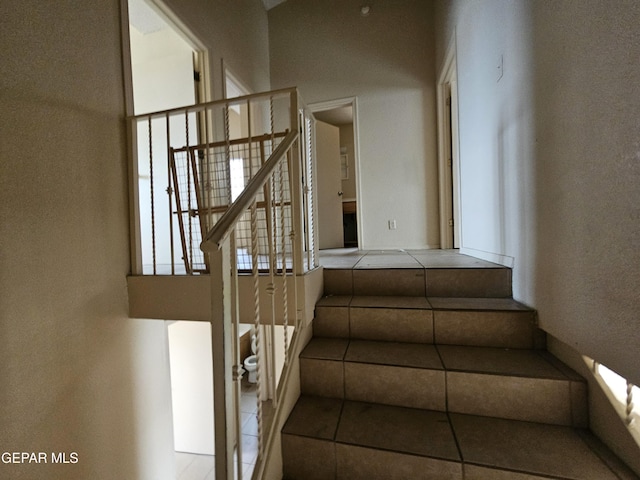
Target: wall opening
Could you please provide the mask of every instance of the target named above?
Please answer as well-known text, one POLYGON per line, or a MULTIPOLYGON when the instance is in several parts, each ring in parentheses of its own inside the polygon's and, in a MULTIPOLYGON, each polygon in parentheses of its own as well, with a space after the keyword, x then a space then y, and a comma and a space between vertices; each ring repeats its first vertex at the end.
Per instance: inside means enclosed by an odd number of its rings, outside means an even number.
MULTIPOLYGON (((360 243, 362 229, 360 212, 361 206, 359 202, 359 162, 357 104, 354 98, 315 103, 309 106, 316 119, 339 129, 339 152, 340 160, 338 166, 341 183, 340 189, 337 193, 340 197, 342 208, 341 218, 343 231, 343 239, 342 246, 346 248, 357 248, 360 243)), ((321 181, 319 177, 318 192, 322 189, 321 181)), ((317 228, 323 228, 320 223, 317 228)))

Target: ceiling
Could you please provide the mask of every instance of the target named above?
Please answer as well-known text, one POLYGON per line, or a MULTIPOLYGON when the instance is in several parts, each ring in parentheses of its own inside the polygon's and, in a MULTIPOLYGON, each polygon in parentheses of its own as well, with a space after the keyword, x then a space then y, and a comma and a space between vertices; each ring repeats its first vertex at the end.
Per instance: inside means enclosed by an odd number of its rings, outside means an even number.
POLYGON ((129 19, 130 25, 134 27, 139 32, 144 35, 156 32, 168 28, 167 24, 156 12, 152 7, 143 0, 129 1, 129 19))
POLYGON ((315 118, 321 121, 335 126, 339 126, 349 124, 353 122, 353 113, 352 106, 348 105, 343 107, 335 108, 329 110, 319 111, 313 112, 315 118))
MULTIPOLYGON (((129 16, 130 24, 137 30, 144 35, 162 30, 167 27, 167 23, 163 20, 145 0, 129 1, 129 16)), ((261 0, 266 10, 269 10, 285 2, 287 0, 261 0)))

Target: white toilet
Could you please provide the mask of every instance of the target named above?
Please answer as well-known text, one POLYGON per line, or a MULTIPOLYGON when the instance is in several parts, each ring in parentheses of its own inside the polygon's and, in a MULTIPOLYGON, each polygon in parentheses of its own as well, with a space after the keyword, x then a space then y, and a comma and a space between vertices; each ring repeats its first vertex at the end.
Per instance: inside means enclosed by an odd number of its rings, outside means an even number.
POLYGON ((254 384, 256 383, 257 355, 255 355, 256 349, 256 339, 252 329, 251 338, 251 350, 253 354, 247 357, 243 363, 244 368, 248 375, 247 382, 254 384))

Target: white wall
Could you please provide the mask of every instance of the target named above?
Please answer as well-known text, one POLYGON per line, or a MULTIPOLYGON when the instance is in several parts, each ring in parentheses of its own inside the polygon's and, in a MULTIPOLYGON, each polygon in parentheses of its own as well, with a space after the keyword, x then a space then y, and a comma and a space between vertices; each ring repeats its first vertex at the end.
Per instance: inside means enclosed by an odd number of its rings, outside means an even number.
POLYGON ((358 219, 362 226, 363 237, 359 240, 361 248, 420 248, 439 245, 436 147, 435 142, 435 101, 433 59, 433 19, 431 3, 417 0, 401 0, 374 4, 369 17, 360 16, 361 2, 354 0, 319 2, 311 0, 297 0, 284 3, 269 11, 269 26, 271 61, 271 80, 273 88, 298 85, 305 103, 311 103, 355 96, 358 103, 360 167, 359 178, 361 214, 358 219), (397 219, 397 230, 389 230, 386 223, 391 219, 397 219))
MULTIPOLYGON (((532 263, 533 257, 535 209, 534 145, 533 121, 535 113, 532 78, 533 66, 531 39, 532 33, 530 7, 527 2, 497 1, 482 2, 438 2, 439 10, 437 62, 438 76, 443 66, 445 51, 453 43, 455 29, 459 107, 461 210, 462 233, 460 243, 463 251, 512 265, 515 257, 519 265, 532 263), (449 5, 448 11, 441 5, 449 5)), ((524 277, 516 277, 515 291, 521 291, 527 288, 524 277)))
POLYGON ((65 0, 53 3, 5 0, 0 8, 0 116, 0 299, 0 427, 3 451, 78 452, 78 464, 0 465, 0 478, 30 478, 103 479, 124 478, 153 479, 174 478, 170 404, 163 400, 169 396, 168 370, 157 369, 168 362, 164 322, 127 319, 126 283, 129 260, 126 155, 119 5, 115 0, 79 5, 65 0))
POLYGON ((141 33, 132 26, 130 33, 135 115, 195 104, 195 91, 193 75, 193 49, 180 35, 167 25, 165 29, 146 34, 141 33))
POLYGON ((175 451, 209 455, 214 455, 213 374, 211 339, 211 325, 207 322, 178 321, 171 323, 168 327, 171 375, 174 435, 175 451))

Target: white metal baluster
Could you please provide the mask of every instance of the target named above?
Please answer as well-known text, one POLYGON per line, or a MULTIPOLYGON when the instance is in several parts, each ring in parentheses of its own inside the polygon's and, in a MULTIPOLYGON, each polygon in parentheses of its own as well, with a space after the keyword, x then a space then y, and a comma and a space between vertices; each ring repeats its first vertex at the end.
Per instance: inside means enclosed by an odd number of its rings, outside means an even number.
POLYGON ((285 216, 284 174, 283 170, 285 163, 282 159, 279 164, 279 183, 280 217, 280 231, 281 251, 282 273, 283 324, 284 334, 284 365, 283 369, 287 367, 289 360, 288 346, 289 342, 288 337, 288 298, 287 279, 286 256, 285 216))
POLYGON ((165 113, 166 132, 167 162, 168 185, 167 189, 169 209, 169 237, 171 260, 171 274, 175 276, 175 251, 174 240, 173 207, 173 195, 171 165, 171 153, 170 155, 171 144, 170 120, 169 113, 165 113))
MULTIPOLYGON (((213 201, 212 197, 213 191, 213 183, 212 172, 213 166, 210 142, 211 144, 210 134, 209 117, 210 113, 205 106, 204 110, 205 146, 205 158, 204 162, 206 166, 207 176, 206 175, 207 203, 208 210, 207 223, 207 230, 211 229, 213 225, 213 201)), ((231 257, 235 257, 235 253, 233 253, 231 257)))
MULTIPOLYGON (((271 276, 270 276, 272 295, 271 294, 272 308, 271 330, 270 367, 270 371, 271 389, 273 401, 273 407, 276 408, 278 404, 277 375, 276 350, 276 341, 275 334, 276 330, 275 285, 275 279, 277 272, 277 224, 276 220, 277 208, 276 199, 275 176, 272 174, 268 182, 270 195, 268 201, 270 205, 269 226, 270 224, 269 239, 269 252, 271 276)), ((271 140, 271 144, 270 155, 274 152, 275 133, 273 105, 273 96, 269 97, 269 113, 271 140)))
POLYGON ((233 368, 234 394, 234 416, 236 447, 236 463, 237 479, 242 480, 243 476, 242 469, 242 440, 241 401, 242 393, 241 384, 243 371, 242 366, 242 361, 240 353, 239 316, 238 281, 236 238, 236 230, 234 229, 230 236, 230 252, 231 282, 231 295, 232 337, 234 349, 233 356, 234 363, 233 368))
POLYGON ((226 184, 225 186, 227 191, 227 204, 231 205, 232 201, 231 190, 231 156, 230 133, 229 106, 230 105, 226 104, 224 110, 224 119, 225 123, 224 127, 225 145, 225 162, 226 184))
MULTIPOLYGON (((247 140, 248 144, 249 164, 249 178, 253 178, 254 174, 253 155, 252 147, 253 137, 253 133, 251 125, 252 123, 251 106, 250 99, 247 99, 246 103, 247 113, 247 134, 248 132, 247 140)), ((266 197, 264 201, 267 201, 266 197)))
POLYGON ((150 115, 148 118, 148 128, 149 150, 150 187, 151 215, 151 222, 152 252, 153 274, 157 275, 156 247, 155 230, 155 213, 154 190, 153 156, 152 137, 152 119, 150 115))
POLYGON ((299 310, 298 297, 297 276, 299 265, 298 257, 302 262, 301 253, 302 247, 301 242, 297 240, 296 229, 296 217, 299 217, 299 208, 298 204, 303 205, 301 201, 302 189, 300 188, 301 184, 301 178, 295 173, 300 171, 293 166, 293 161, 294 157, 292 151, 299 148, 297 142, 287 152, 287 158, 289 175, 290 197, 292 220, 291 230, 289 235, 292 252, 292 273, 294 289, 294 296, 295 314, 294 323, 296 331, 300 327, 301 311, 299 310), (294 185, 299 186, 296 189, 294 185))
POLYGON ((269 377, 270 383, 271 396, 274 409, 277 405, 278 401, 276 379, 276 359, 275 344, 276 316, 275 279, 277 264, 277 260, 275 250, 276 245, 274 241, 275 231, 274 204, 275 206, 275 189, 273 183, 273 174, 267 182, 268 188, 268 196, 265 200, 267 210, 268 232, 267 230, 270 277, 269 292, 271 300, 271 317, 269 361, 270 369, 270 373, 269 377))
POLYGON ((317 246, 316 239, 315 216, 316 207, 313 200, 312 192, 315 187, 314 182, 314 167, 313 122, 306 112, 303 112, 302 121, 305 126, 305 130, 306 154, 304 159, 308 173, 308 184, 305 193, 308 199, 308 211, 307 213, 309 225, 308 235, 309 239, 308 244, 309 249, 307 267, 309 270, 317 266, 317 246))
POLYGON ((625 421, 627 425, 631 424, 633 420, 633 410, 634 406, 633 401, 633 389, 634 385, 627 381, 626 398, 626 407, 625 412, 626 414, 625 421))
POLYGON ((187 206, 189 241, 188 251, 189 261, 188 260, 189 268, 188 274, 193 274, 194 266, 193 243, 192 218, 191 213, 192 209, 191 198, 191 166, 189 146, 189 127, 188 110, 185 110, 185 122, 186 144, 185 153, 186 151, 187 173, 187 206))
POLYGON ((262 456, 264 447, 263 436, 262 402, 263 394, 262 369, 261 353, 262 347, 262 343, 259 298, 260 298, 259 287, 258 252, 257 206, 254 199, 250 209, 251 239, 252 271, 254 298, 254 325, 256 345, 256 350, 255 352, 257 360, 256 372, 257 404, 258 437, 259 451, 259 455, 262 456))

